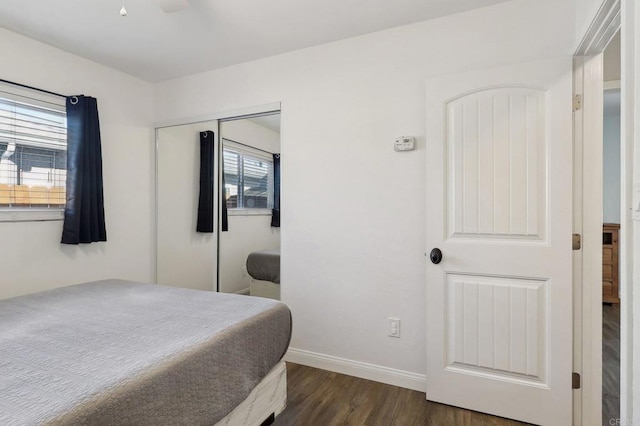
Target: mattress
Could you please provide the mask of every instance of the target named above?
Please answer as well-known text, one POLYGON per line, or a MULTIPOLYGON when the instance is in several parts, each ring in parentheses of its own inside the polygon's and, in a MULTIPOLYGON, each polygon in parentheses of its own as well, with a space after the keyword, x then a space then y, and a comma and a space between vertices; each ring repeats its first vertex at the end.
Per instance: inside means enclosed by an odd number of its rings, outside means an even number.
POLYGON ((266 250, 256 251, 249 254, 246 264, 247 271, 254 279, 266 281, 270 281, 276 283, 280 283, 280 249, 270 249, 266 250))
POLYGON ((0 425, 105 425, 132 424, 141 425, 216 424, 251 394, 252 390, 280 360, 287 349, 291 333, 291 314, 286 306, 274 300, 112 280, 108 280, 63 288, 0 301, 0 425))

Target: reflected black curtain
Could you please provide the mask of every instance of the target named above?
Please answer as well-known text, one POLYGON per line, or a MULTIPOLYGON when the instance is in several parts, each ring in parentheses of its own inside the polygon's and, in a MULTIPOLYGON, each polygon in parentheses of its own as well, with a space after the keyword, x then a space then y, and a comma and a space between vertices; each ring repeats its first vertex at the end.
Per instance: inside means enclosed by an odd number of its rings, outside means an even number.
POLYGON ((221 211, 222 216, 221 221, 221 232, 228 232, 228 216, 227 197, 225 181, 224 160, 224 153, 223 155, 223 161, 221 161, 222 175, 222 195, 221 204, 222 202, 221 211))
POLYGON ((95 98, 80 95, 66 98, 67 126, 67 159, 66 202, 62 238, 61 243, 66 244, 74 244, 106 241, 106 233, 104 209, 103 184, 101 142, 97 102, 95 98))
POLYGON ((214 132, 209 130, 204 132, 200 132, 200 185, 196 232, 214 233, 214 132))
POLYGON ((271 227, 280 227, 280 177, 281 173, 280 160, 280 154, 273 154, 274 178, 274 203, 272 213, 271 227))

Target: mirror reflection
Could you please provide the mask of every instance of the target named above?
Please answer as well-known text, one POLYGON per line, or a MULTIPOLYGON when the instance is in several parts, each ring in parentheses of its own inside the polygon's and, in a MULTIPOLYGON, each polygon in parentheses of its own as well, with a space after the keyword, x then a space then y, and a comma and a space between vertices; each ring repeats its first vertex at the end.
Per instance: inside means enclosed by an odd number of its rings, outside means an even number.
POLYGON ((280 113, 271 113, 257 116, 232 118, 157 128, 156 134, 156 195, 157 205, 156 280, 159 284, 280 299, 280 178, 280 113))
MULTIPOLYGON (((218 121, 212 121, 180 125, 156 129, 156 215, 157 229, 156 252, 156 280, 158 284, 205 290, 217 290, 217 232, 197 232, 197 227, 200 187, 201 151, 200 134, 211 131, 215 143, 218 131, 218 121)), ((212 176, 214 180, 211 198, 214 204, 211 213, 214 217, 217 208, 215 192, 218 183, 215 171, 212 176)), ((216 156, 211 163, 215 165, 217 158, 214 148, 212 153, 216 156)))
POLYGON ((220 133, 222 153, 222 180, 220 226, 218 257, 218 287, 221 292, 245 294, 280 299, 280 252, 279 193, 280 113, 255 117, 220 121, 220 133))

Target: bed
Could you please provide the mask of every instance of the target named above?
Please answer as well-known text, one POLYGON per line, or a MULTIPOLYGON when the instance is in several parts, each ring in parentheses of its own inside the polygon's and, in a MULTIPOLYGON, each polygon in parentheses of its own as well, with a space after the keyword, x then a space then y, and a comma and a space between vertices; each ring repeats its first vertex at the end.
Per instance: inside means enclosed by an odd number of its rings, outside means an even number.
POLYGON ((107 280, 73 286, 0 301, 0 421, 1 425, 174 425, 183 424, 258 425, 282 411, 286 401, 286 372, 282 359, 291 338, 291 318, 289 309, 282 303, 267 299, 113 280, 107 280))
POLYGON ((248 255, 246 263, 247 271, 251 278, 250 285, 250 295, 254 296, 270 298, 280 300, 280 249, 268 249, 253 252, 248 255))

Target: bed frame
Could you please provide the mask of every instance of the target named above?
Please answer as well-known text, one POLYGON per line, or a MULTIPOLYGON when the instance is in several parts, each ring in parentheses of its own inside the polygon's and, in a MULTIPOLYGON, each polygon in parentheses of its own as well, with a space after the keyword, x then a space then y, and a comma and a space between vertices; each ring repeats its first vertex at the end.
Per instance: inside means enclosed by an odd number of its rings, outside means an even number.
POLYGON ((275 419, 286 407, 286 396, 287 383, 286 366, 284 361, 280 361, 251 392, 247 398, 242 402, 230 413, 217 423, 215 426, 256 425, 271 425, 275 419))
POLYGON ((0 358, 3 368, 0 377, 0 424, 137 424, 149 426, 179 424, 216 424, 226 426, 254 426, 271 424, 286 406, 286 367, 280 356, 286 352, 291 336, 291 311, 283 304, 272 300, 117 280, 105 280, 60 288, 0 301, 0 358))

